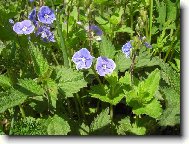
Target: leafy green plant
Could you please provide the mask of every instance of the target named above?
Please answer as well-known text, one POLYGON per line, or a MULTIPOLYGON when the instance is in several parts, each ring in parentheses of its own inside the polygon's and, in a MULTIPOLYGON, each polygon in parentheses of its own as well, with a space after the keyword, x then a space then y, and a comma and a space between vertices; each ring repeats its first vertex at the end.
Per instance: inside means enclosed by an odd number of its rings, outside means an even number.
POLYGON ((2 0, 0 3, 0 63, 0 134, 11 135, 149 135, 176 134, 180 133, 180 26, 179 17, 180 13, 178 0, 143 0, 129 1, 121 0, 117 1, 99 0, 90 1, 84 0, 64 0, 28 1, 2 0))

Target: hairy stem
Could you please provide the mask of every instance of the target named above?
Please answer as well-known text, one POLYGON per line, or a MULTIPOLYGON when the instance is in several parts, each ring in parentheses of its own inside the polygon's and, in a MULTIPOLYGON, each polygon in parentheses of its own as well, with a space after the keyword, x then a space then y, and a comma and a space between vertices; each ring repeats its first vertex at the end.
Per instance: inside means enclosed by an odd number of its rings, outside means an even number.
POLYGON ((151 44, 151 38, 152 26, 152 22, 153 8, 153 0, 150 0, 150 10, 149 23, 149 41, 151 44))

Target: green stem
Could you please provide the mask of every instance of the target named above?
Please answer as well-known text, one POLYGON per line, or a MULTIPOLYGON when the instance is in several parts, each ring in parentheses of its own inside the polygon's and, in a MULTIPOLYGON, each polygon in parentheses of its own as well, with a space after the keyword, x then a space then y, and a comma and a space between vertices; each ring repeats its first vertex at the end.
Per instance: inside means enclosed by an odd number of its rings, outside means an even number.
POLYGON ((151 38, 152 26, 152 22, 153 8, 153 0, 150 0, 150 11, 149 24, 149 42, 151 42, 151 38))
POLYGON ((93 74, 94 72, 96 79, 97 77, 97 80, 102 87, 102 83, 100 79, 93 66, 92 65, 93 74))
POLYGON ((75 97, 74 100, 76 107, 77 114, 80 120, 80 115, 79 106, 77 101, 77 97, 75 97))
POLYGON ((14 116, 11 121, 10 132, 9 130, 9 135, 12 135, 12 131, 14 124, 14 116))
POLYGON ((82 101, 79 95, 78 94, 77 92, 76 97, 77 99, 80 107, 81 109, 82 115, 85 120, 85 115, 84 104, 82 107, 82 101))
POLYGON ((110 116, 112 123, 113 121, 113 106, 114 105, 110 104, 110 116))
MULTIPOLYGON (((62 32, 59 21, 57 15, 56 16, 56 24, 58 28, 58 35, 60 36, 61 48, 63 49, 61 49, 63 53, 64 65, 65 67, 69 68, 69 63, 67 51, 64 40, 62 32)), ((51 3, 54 10, 55 10, 55 6, 54 5, 53 0, 51 0, 51 3)))
POLYGON ((22 106, 23 105, 19 105, 20 110, 21 114, 24 119, 26 118, 24 110, 22 106))
MULTIPOLYGON (((133 0, 131 0, 131 5, 130 9, 131 15, 130 13, 131 24, 131 28, 133 31, 133 0)), ((132 39, 133 35, 133 33, 130 34, 130 39, 132 39)))
POLYGON ((70 102, 68 98, 67 97, 68 110, 70 118, 72 118, 72 114, 70 102))
POLYGON ((56 65, 59 66, 59 64, 54 53, 53 52, 52 50, 52 55, 54 60, 55 60, 56 65))

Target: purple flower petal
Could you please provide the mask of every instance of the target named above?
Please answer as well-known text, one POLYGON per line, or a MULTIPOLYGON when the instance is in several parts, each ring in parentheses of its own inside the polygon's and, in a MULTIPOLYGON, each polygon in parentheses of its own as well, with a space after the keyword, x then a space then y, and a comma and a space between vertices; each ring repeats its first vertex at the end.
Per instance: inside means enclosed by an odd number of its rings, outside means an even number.
POLYGON ((111 59, 109 59, 105 57, 98 57, 97 60, 96 68, 97 72, 100 76, 105 76, 107 74, 111 74, 116 67, 116 66, 115 62, 111 59))
POLYGON ((82 48, 73 55, 72 60, 76 65, 76 69, 87 69, 91 67, 93 58, 90 54, 90 53, 86 48, 82 48))
POLYGON ((23 34, 22 27, 23 29, 23 26, 21 22, 16 22, 13 27, 13 30, 18 34, 23 34))
POLYGON ((130 40, 129 42, 128 42, 124 45, 122 47, 122 52, 126 55, 127 59, 130 55, 130 50, 132 47, 130 40))
POLYGON ((38 20, 43 23, 46 24, 52 24, 53 22, 56 18, 55 19, 55 15, 53 11, 54 10, 52 10, 47 6, 42 6, 39 11, 38 14, 38 20))
POLYGON ((93 32, 96 36, 102 36, 103 32, 102 31, 99 27, 95 25, 93 25, 86 27, 86 30, 89 31, 89 30, 93 32))
POLYGON ((40 26, 37 31, 36 33, 36 37, 37 36, 41 35, 41 39, 42 38, 44 42, 55 42, 54 35, 50 30, 50 27, 44 26, 40 26))
POLYGON ((25 21, 15 23, 13 27, 13 30, 18 34, 23 34, 27 35, 32 33, 34 31, 35 27, 30 20, 23 20, 25 21))
POLYGON ((29 13, 28 18, 28 19, 32 21, 35 26, 37 26, 37 21, 36 16, 37 18, 36 12, 36 8, 35 8, 29 13))

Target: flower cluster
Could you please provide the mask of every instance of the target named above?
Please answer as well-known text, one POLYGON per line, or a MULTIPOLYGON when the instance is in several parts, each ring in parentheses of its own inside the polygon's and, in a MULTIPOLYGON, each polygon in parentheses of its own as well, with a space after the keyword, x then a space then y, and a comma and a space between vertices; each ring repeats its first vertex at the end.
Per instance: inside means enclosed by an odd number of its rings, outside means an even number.
MULTIPOLYGON (((94 58, 86 48, 82 48, 73 55, 72 60, 76 65, 76 68, 77 70, 82 69, 87 69, 91 67, 93 59, 94 58)), ((109 59, 105 57, 99 57, 97 58, 96 69, 97 73, 101 76, 105 76, 107 74, 111 74, 115 68, 116 66, 115 62, 111 59, 109 59)))
MULTIPOLYGON (((122 46, 122 51, 126 56, 126 58, 129 58, 130 56, 131 51, 133 46, 132 46, 131 42, 134 40, 130 40, 132 41, 129 41, 122 46)), ((152 48, 152 46, 147 42, 146 41, 146 37, 141 37, 139 38, 140 40, 146 48, 152 48)))
POLYGON ((122 52, 126 55, 127 59, 130 55, 131 47, 132 49, 131 41, 128 42, 122 46, 122 52))
POLYGON ((53 10, 52 10, 47 6, 44 6, 40 7, 38 14, 35 7, 31 12, 30 12, 28 16, 28 20, 23 20, 25 21, 15 23, 13 27, 13 30, 18 34, 29 34, 33 33, 35 28, 36 28, 35 34, 37 35, 35 36, 40 36, 43 41, 46 42, 55 42, 54 35, 50 30, 50 25, 56 20, 55 15, 53 10))

